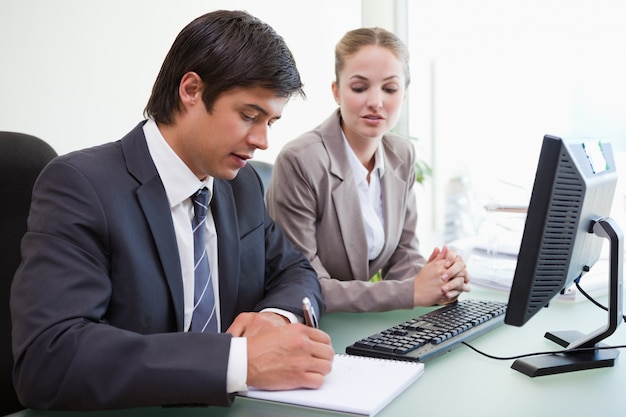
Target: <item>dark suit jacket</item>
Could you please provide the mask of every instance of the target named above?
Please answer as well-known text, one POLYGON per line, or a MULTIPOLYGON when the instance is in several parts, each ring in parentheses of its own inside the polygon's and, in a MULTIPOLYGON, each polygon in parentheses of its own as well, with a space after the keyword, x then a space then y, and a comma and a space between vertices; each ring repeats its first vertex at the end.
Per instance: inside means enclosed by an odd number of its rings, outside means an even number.
MULTIPOLYGON (((234 397, 226 393, 226 373, 231 337, 225 334, 183 333, 183 290, 180 264, 170 209, 162 183, 149 154, 141 124, 119 141, 58 157, 46 167, 35 185, 27 232, 22 242, 22 262, 15 276, 11 296, 11 307, 13 324, 14 380, 20 400, 29 408, 96 409, 195 403, 229 405, 234 397)), ((276 307, 302 315, 301 300, 307 295, 321 314, 323 308, 318 280, 308 261, 296 251, 266 213, 261 182, 252 167, 244 167, 233 181, 215 180, 211 207, 217 228, 222 329, 226 329, 240 312, 276 307)))

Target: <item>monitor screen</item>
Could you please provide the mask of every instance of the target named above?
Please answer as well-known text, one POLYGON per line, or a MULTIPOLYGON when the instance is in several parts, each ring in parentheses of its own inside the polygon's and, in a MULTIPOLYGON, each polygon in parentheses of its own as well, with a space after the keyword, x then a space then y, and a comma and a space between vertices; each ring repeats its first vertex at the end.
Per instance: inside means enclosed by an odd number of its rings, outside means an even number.
MULTIPOLYGON (((599 259, 605 235, 593 232, 599 220, 609 218, 617 182, 617 176, 611 145, 600 141, 570 142, 547 134, 543 140, 527 214, 505 318, 506 325, 522 326, 550 302, 560 292, 580 278, 584 281, 584 275, 599 259)), ((569 347, 571 341, 552 340, 569 347)))

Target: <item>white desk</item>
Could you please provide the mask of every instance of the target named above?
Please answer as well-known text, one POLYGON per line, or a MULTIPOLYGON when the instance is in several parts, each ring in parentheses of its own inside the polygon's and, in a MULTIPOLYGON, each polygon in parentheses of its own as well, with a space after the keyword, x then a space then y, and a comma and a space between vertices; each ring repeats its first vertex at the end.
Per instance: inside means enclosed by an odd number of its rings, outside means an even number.
MULTIPOLYGON (((379 413, 377 417, 449 416, 520 417, 547 417, 552 416, 575 417, 584 416, 623 417, 626 413, 626 351, 622 350, 615 367, 533 378, 528 377, 510 368, 512 361, 497 361, 483 357, 462 345, 457 349, 427 363, 424 375, 379 413)), ((505 326, 472 342, 472 345, 490 354, 505 356, 530 352, 559 349, 556 345, 542 337, 547 330, 577 330, 589 332, 604 324, 606 313, 587 302, 574 303, 561 301, 556 302, 533 318, 527 325, 521 328, 505 326)), ((123 410, 111 412, 81 413, 45 412, 26 410, 12 415, 16 417, 57 417, 62 416, 83 417, 189 417, 212 416, 239 417, 296 417, 335 416, 339 414, 238 398, 230 409, 214 407, 185 409, 157 408, 123 410)), ((384 329, 428 310, 423 307, 412 311, 398 311, 386 313, 338 313, 326 315, 321 319, 321 328, 330 333, 336 352, 344 352, 346 346, 358 339, 384 329)), ((508 296, 504 293, 476 288, 470 295, 475 298, 486 298, 506 301, 508 296)), ((606 342, 613 345, 626 343, 626 324, 622 324, 606 342)), ((376 381, 372 381, 372 389, 376 389, 376 381)))

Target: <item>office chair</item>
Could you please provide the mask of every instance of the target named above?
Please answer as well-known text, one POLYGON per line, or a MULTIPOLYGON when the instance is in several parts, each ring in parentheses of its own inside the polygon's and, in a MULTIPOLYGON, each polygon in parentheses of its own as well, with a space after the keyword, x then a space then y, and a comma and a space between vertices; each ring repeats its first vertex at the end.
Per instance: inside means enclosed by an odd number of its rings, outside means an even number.
POLYGON ((0 192, 3 202, 0 206, 0 399, 0 415, 6 415, 24 408, 19 402, 15 393, 12 381, 12 368, 13 364, 11 342, 11 326, 9 306, 9 297, 12 278, 21 260, 20 243, 26 229, 26 225, 34 182, 45 165, 57 155, 53 148, 42 140, 26 134, 0 131, 0 192))
POLYGON ((273 166, 273 164, 267 162, 256 160, 250 160, 248 163, 254 168, 259 175, 262 181, 264 189, 264 192, 266 192, 270 182, 273 166))

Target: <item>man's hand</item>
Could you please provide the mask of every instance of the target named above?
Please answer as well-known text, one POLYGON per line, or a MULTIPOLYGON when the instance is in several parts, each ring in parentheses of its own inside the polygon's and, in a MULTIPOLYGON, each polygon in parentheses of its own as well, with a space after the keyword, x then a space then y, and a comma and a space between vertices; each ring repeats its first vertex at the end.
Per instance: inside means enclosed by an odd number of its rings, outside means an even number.
POLYGON ((231 334, 235 337, 247 337, 269 326, 269 327, 282 326, 290 323, 287 318, 279 314, 272 312, 263 312, 259 313, 243 313, 238 315, 226 332, 231 334))
POLYGON ((227 331, 235 336, 243 336, 247 338, 248 352, 248 371, 247 384, 260 389, 279 390, 302 388, 310 388, 315 389, 321 387, 324 381, 324 376, 331 372, 334 353, 329 336, 321 330, 309 327, 299 323, 295 324, 281 325, 275 317, 269 316, 275 313, 241 313, 227 331))

